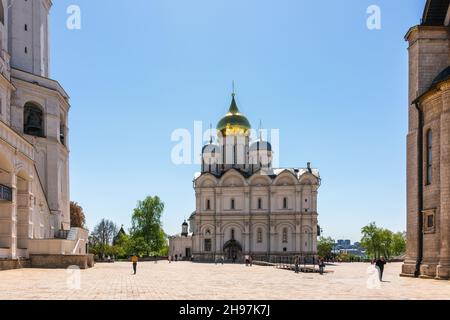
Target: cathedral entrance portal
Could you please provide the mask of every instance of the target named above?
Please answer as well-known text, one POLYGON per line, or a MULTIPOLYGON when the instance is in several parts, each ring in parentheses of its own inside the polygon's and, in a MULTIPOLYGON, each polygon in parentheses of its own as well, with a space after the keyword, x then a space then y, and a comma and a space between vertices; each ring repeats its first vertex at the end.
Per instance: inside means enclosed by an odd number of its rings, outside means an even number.
POLYGON ((235 240, 229 240, 224 246, 224 248, 225 258, 230 261, 237 261, 240 259, 242 252, 242 246, 235 240))

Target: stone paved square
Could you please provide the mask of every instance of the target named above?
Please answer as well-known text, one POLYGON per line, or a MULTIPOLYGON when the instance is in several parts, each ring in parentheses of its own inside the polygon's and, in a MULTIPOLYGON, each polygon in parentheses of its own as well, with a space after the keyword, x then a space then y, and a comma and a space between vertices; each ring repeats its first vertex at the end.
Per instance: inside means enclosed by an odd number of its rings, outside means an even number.
POLYGON ((74 274, 64 270, 25 269, 0 272, 0 300, 20 299, 45 300, 51 299, 88 300, 131 300, 208 300, 212 299, 237 300, 295 300, 310 299, 314 300, 345 299, 450 299, 450 281, 424 280, 399 277, 401 263, 388 264, 385 273, 385 282, 381 283, 380 289, 368 289, 368 281, 372 265, 360 263, 331 265, 326 269, 331 272, 324 275, 304 273, 300 274, 271 267, 232 265, 196 264, 187 262, 169 263, 165 261, 156 264, 151 262, 139 263, 137 276, 132 275, 132 268, 130 263, 98 264, 92 269, 80 271, 81 278, 80 289, 70 289, 74 274))

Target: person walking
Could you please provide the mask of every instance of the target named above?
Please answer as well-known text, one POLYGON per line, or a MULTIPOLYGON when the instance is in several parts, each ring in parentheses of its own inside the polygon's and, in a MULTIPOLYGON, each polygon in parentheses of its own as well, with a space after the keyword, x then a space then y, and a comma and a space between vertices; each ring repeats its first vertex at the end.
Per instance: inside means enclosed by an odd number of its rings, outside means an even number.
POLYGON ((247 268, 249 265, 249 255, 245 255, 245 264, 247 268))
POLYGON ((300 268, 299 267, 300 261, 299 256, 295 256, 294 262, 295 266, 295 273, 299 273, 300 272, 300 268))
POLYGON ((132 259, 133 271, 134 271, 134 275, 136 275, 137 271, 137 269, 138 257, 135 255, 133 255, 131 261, 132 259))
POLYGON ((319 260, 319 271, 320 275, 323 275, 324 274, 325 264, 324 260, 321 257, 319 260))
POLYGON ((383 279, 384 268, 386 264, 386 260, 385 260, 384 256, 381 256, 380 258, 376 260, 375 264, 377 269, 378 269, 380 281, 381 281, 382 283, 383 279))

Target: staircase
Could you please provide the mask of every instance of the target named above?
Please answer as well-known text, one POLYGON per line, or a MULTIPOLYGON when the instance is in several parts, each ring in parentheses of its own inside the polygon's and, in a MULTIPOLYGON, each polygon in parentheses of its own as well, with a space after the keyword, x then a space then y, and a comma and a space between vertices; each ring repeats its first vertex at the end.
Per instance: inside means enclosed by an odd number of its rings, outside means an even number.
POLYGON ((67 240, 74 241, 78 240, 78 229, 75 228, 71 228, 67 236, 67 240))

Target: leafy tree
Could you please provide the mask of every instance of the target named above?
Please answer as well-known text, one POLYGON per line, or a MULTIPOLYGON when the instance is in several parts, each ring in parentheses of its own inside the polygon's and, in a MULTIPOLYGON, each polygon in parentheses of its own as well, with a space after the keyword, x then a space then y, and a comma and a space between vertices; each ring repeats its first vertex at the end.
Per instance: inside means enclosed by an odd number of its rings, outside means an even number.
POLYGON ((85 215, 83 209, 78 203, 71 201, 70 204, 70 213, 71 227, 76 228, 85 228, 85 223, 86 223, 85 219, 85 215))
POLYGON ((147 254, 148 255, 149 250, 150 252, 149 246, 146 240, 142 237, 136 236, 138 237, 133 237, 128 240, 126 244, 125 251, 126 251, 128 255, 132 255, 143 256, 147 254))
POLYGON ((385 229, 379 229, 378 232, 379 234, 381 251, 386 258, 390 259, 392 255, 392 251, 393 233, 392 231, 385 229))
POLYGON ((378 258, 382 255, 389 259, 393 256, 398 256, 403 254, 406 250, 406 241, 405 234, 400 232, 398 233, 394 233, 388 229, 378 228, 374 222, 362 228, 362 235, 361 246, 366 250, 368 255, 374 258, 378 258))
POLYGON ((381 246, 380 248, 379 230, 375 222, 372 223, 362 228, 362 234, 363 236, 361 240, 361 246, 366 249, 368 255, 375 257, 379 257, 380 256, 380 252, 381 246))
POLYGON ((325 259, 330 259, 332 256, 332 252, 335 242, 335 240, 330 237, 326 238, 325 237, 321 237, 318 242, 317 248, 319 256, 324 258, 325 259))
POLYGON ((395 256, 399 256, 403 255, 406 251, 406 234, 402 232, 398 232, 393 234, 392 249, 392 254, 395 256))
POLYGON ((164 204, 158 196, 153 197, 149 196, 144 201, 139 201, 137 207, 134 211, 132 218, 132 230, 131 228, 132 237, 136 239, 143 238, 147 246, 147 256, 152 253, 157 254, 163 249, 167 242, 167 238, 162 228, 161 217, 164 210, 164 204))

